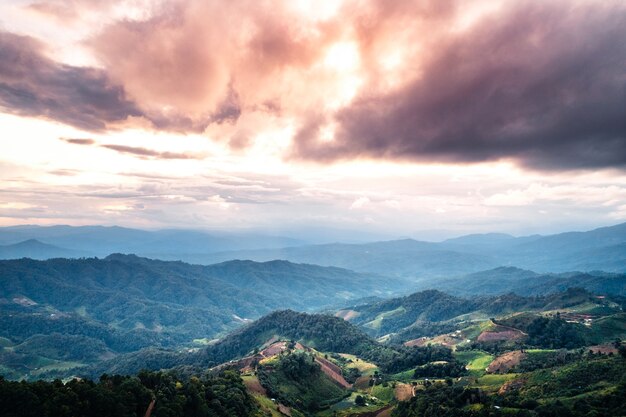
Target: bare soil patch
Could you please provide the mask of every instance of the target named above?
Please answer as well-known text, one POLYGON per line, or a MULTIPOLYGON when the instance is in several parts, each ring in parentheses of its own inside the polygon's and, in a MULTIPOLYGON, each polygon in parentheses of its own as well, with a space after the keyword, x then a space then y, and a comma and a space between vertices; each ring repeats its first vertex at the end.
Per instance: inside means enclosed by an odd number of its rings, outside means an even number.
POLYGON ((291 409, 288 407, 282 404, 278 404, 278 406, 277 408, 280 413, 287 416, 291 417, 291 409))
POLYGON ((597 345, 589 347, 589 350, 595 354, 600 354, 607 355, 611 353, 615 355, 616 354, 618 353, 618 349, 617 349, 611 344, 606 344, 602 345, 597 345))
POLYGON ((400 401, 406 401, 413 397, 414 395, 414 390, 412 385, 408 384, 398 383, 396 386, 394 393, 395 393, 395 398, 400 401))
POLYGON ((355 388, 360 389, 366 389, 370 386, 369 385, 370 376, 365 375, 360 377, 355 381, 354 386, 355 388))
POLYGON ((430 338, 425 337, 421 337, 417 339, 410 340, 404 343, 404 345, 410 347, 415 346, 419 347, 424 346, 429 339, 430 338))
POLYGON ((498 394, 502 395, 508 392, 518 390, 523 387, 523 386, 525 382, 523 379, 514 379, 503 384, 501 388, 498 390, 498 394))
POLYGON ((359 312, 352 310, 339 310, 334 316, 339 317, 347 321, 351 320, 359 315, 359 312))
POLYGON ((260 352, 260 355, 266 358, 272 357, 279 354, 283 351, 287 349, 287 343, 285 342, 278 342, 272 344, 260 352))
POLYGON ((341 373, 341 368, 327 360, 323 358, 316 357, 315 361, 321 366, 322 371, 339 385, 344 388, 348 388, 352 386, 344 378, 341 373))
POLYGON ((516 340, 522 338, 527 335, 525 333, 517 329, 510 327, 498 325, 496 327, 488 331, 483 331, 478 337, 478 341, 495 341, 506 340, 504 341, 512 340, 516 340))
POLYGON ((266 390, 262 386, 256 377, 252 378, 248 379, 248 378, 244 379, 244 383, 247 389, 252 393, 260 394, 266 396, 266 390))
POLYGON ((155 405, 156 399, 153 398, 148 407, 144 415, 144 417, 150 417, 152 412, 155 405))
POLYGON ((391 417, 393 411, 393 407, 391 406, 389 406, 385 408, 376 415, 376 417, 391 417))
POLYGON ((526 354, 519 351, 514 351, 505 353, 501 355, 496 358, 488 365, 487 370, 488 373, 499 373, 497 374, 507 373, 511 369, 518 365, 526 356, 526 354))

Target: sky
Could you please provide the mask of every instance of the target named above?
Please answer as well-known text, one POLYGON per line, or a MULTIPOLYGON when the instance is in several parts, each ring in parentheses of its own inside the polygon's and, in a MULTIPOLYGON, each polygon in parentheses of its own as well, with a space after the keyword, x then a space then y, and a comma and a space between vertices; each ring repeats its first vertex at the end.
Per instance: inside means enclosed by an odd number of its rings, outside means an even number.
POLYGON ((337 229, 434 239, 466 233, 503 232, 519 235, 589 229, 626 222, 626 3, 622 0, 412 0, 275 0, 3 0, 0 9, 0 225, 36 224, 115 225, 143 228, 183 228, 282 231, 337 229))

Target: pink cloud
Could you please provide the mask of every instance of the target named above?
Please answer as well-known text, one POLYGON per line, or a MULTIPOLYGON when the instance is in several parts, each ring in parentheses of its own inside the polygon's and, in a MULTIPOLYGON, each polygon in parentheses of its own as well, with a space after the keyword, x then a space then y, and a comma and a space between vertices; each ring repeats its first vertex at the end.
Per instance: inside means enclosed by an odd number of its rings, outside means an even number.
MULTIPOLYGON (((105 129, 133 118, 148 120, 152 128, 189 132, 209 132, 236 148, 251 146, 255 134, 274 126, 294 126, 290 157, 324 162, 358 158, 469 163, 505 159, 536 168, 588 168, 626 165, 626 102, 625 89, 626 43, 617 41, 626 38, 626 6, 619 0, 593 1, 570 0, 501 2, 499 9, 481 16, 465 29, 459 22, 481 4, 447 0, 366 1, 346 0, 327 16, 304 13, 291 1, 213 0, 169 0, 152 7, 147 19, 124 19, 105 26, 87 42, 104 69, 67 67, 46 59, 34 41, 5 34, 13 58, 0 67, 0 105, 14 113, 44 116, 90 130, 105 129), (348 65, 326 65, 330 48, 341 43, 358 54, 348 65), (27 62, 32 62, 36 71, 26 73, 27 62), (28 83, 16 83, 23 76, 28 83)), ((64 7, 74 10, 94 6, 89 0, 76 0, 64 7)), ((55 2, 35 7, 52 10, 61 6, 55 2)))

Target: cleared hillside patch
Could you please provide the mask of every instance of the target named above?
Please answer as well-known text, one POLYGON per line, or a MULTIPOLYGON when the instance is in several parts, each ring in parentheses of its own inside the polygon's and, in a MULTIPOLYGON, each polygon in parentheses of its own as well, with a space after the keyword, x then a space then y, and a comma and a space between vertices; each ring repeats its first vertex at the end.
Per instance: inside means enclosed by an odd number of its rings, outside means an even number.
POLYGON ((500 375, 494 374, 487 374, 477 379, 476 386, 486 391, 493 392, 499 391, 502 386, 509 381, 514 379, 519 375, 515 374, 504 374, 500 375))
POLYGON ((340 356, 344 358, 353 361, 345 365, 349 368, 355 368, 359 370, 363 375, 372 375, 378 370, 378 366, 372 363, 363 360, 354 355, 341 353, 340 356))
POLYGON ((349 321, 354 318, 358 317, 360 313, 354 310, 341 310, 336 313, 335 314, 336 317, 339 317, 347 321, 349 321))
POLYGON ((468 351, 458 351, 454 353, 454 357, 461 362, 466 364, 466 368, 471 376, 480 376, 485 375, 486 369, 493 360, 494 356, 490 354, 483 351, 475 350, 468 351))
POLYGON ((343 388, 348 388, 352 385, 346 381, 341 372, 341 368, 329 361, 319 356, 314 359, 321 367, 322 372, 323 372, 340 386, 343 388))
POLYGON ((411 398, 413 397, 414 391, 414 387, 410 384, 402 383, 398 383, 394 391, 395 398, 399 401, 407 401, 411 398))
POLYGON ((495 327, 489 330, 483 332, 478 336, 477 340, 481 342, 502 341, 511 341, 518 340, 526 336, 525 333, 517 329, 510 327, 496 325, 495 327))
POLYGON ((376 385, 372 387, 371 391, 371 395, 381 401, 385 402, 389 402, 393 400, 395 396, 394 388, 388 383, 386 387, 381 383, 380 385, 376 385))
POLYGON ((252 394, 266 395, 266 390, 262 386, 259 381, 257 377, 253 375, 243 375, 242 378, 245 385, 249 392, 254 393, 252 394))
POLYGON ((506 373, 510 370, 517 366, 527 355, 521 351, 518 350, 505 353, 501 355, 496 358, 488 365, 487 370, 488 373, 494 373, 501 374, 506 373))
POLYGON ((393 310, 383 312, 377 315, 375 319, 369 322, 364 324, 364 326, 370 328, 374 330, 379 330, 381 327, 384 319, 391 317, 395 315, 404 314, 407 310, 401 306, 393 310))

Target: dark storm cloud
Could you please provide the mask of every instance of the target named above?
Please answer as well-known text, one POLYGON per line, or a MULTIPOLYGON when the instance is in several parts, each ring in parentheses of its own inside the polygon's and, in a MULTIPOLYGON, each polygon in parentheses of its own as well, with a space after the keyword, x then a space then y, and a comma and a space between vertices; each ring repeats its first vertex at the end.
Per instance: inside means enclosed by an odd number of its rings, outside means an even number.
POLYGON ((615 1, 603 4, 556 2, 523 2, 479 24, 477 28, 457 36, 449 36, 438 43, 436 51, 431 51, 419 78, 392 92, 363 96, 333 116, 338 125, 334 142, 320 141, 318 136, 324 124, 317 116, 304 124, 296 137, 295 152, 300 158, 326 160, 360 157, 441 162, 476 162, 511 158, 527 166, 543 169, 614 167, 626 167, 626 17, 626 8, 615 1))
POLYGON ((125 121, 129 116, 142 116, 140 112, 133 102, 126 99, 123 88, 110 82, 106 72, 98 69, 75 67, 54 62, 44 55, 42 45, 32 38, 0 31, 0 107, 3 111, 23 116, 45 117, 83 129, 94 131, 104 130, 108 123, 125 121))

